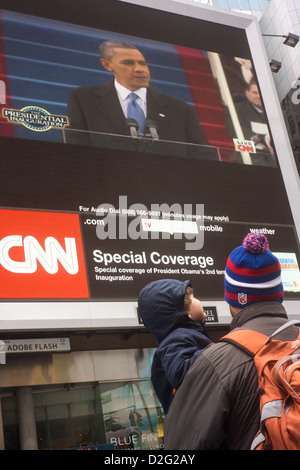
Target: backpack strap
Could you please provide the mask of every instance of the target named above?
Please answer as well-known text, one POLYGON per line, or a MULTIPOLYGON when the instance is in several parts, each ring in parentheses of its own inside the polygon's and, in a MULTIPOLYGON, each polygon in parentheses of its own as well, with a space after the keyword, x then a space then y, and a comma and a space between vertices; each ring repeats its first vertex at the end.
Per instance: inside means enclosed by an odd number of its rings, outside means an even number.
MULTIPOLYGON (((246 352, 248 352, 252 357, 266 344, 270 343, 273 338, 280 333, 289 327, 293 325, 300 325, 300 320, 292 320, 287 322, 277 329, 272 335, 268 336, 258 332, 251 330, 247 329, 237 328, 233 330, 229 333, 220 339, 219 342, 225 342, 237 345, 246 352)), ((300 333, 298 337, 300 339, 300 333)))
POLYGON ((238 346, 252 357, 254 357, 257 352, 265 345, 268 338, 267 336, 255 331, 247 329, 243 329, 237 328, 229 333, 223 337, 219 339, 219 342, 226 342, 238 346))
POLYGON ((275 338, 275 336, 289 327, 293 325, 300 325, 300 321, 298 320, 292 320, 288 322, 287 322, 284 324, 273 333, 268 339, 266 343, 267 344, 271 341, 274 336, 275 338))

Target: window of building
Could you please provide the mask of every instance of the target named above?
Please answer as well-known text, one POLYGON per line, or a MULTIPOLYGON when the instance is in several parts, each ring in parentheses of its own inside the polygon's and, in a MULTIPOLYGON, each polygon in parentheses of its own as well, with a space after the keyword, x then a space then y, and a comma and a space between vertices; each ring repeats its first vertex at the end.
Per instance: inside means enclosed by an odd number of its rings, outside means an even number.
MULTIPOLYGON (((53 390, 49 389, 35 390, 33 394, 38 442, 38 449, 43 450, 58 450, 78 448, 94 449, 99 448, 113 448, 119 450, 136 449, 158 449, 163 447, 163 412, 154 391, 150 380, 137 380, 139 381, 112 382, 72 386, 53 390)), ((5 445, 5 450, 16 450, 20 449, 18 430, 18 417, 16 396, 1 398, 5 445)))
POLYGON ((20 443, 18 427, 18 420, 17 403, 16 396, 9 396, 1 397, 2 417, 3 421, 4 433, 5 446, 5 450, 20 450, 20 443))
POLYGON ((93 445, 105 444, 105 436, 101 403, 97 386, 87 388, 72 388, 61 391, 54 391, 34 393, 34 401, 36 422, 38 441, 39 450, 52 450, 74 448, 93 445))
POLYGON ((268 7, 270 3, 270 0, 260 0, 261 9, 264 10, 266 10, 268 7))
POLYGON ((239 0, 229 0, 231 10, 232 9, 236 9, 236 10, 240 9, 239 0))
POLYGON ((218 0, 218 6, 221 8, 228 9, 229 7, 229 5, 228 0, 218 0))
POLYGON ((227 9, 238 10, 245 11, 251 13, 251 11, 263 11, 267 9, 271 0, 190 0, 191 2, 205 4, 227 9))
POLYGON ((153 389, 150 381, 134 381, 130 382, 117 382, 114 384, 100 384, 102 406, 105 425, 106 443, 114 445, 116 449, 160 449, 163 445, 163 413, 153 389))
POLYGON ((249 1, 247 0, 239 0, 240 4, 240 8, 245 10, 249 10, 251 9, 249 3, 249 1))
POLYGON ((256 11, 261 10, 261 8, 259 0, 249 0, 250 6, 251 9, 256 11))

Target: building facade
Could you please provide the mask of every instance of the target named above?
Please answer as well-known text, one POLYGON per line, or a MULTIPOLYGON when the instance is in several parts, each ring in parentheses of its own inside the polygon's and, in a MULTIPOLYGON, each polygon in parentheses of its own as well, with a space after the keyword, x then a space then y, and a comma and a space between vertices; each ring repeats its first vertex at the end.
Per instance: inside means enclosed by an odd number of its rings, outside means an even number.
MULTIPOLYGON (((212 341, 227 333, 231 319, 228 306, 224 301, 224 265, 228 253, 240 243, 246 229, 270 233, 281 254, 298 254, 295 226, 287 207, 298 208, 298 199, 292 200, 294 182, 290 185, 290 155, 286 149, 288 141, 279 114, 266 57, 255 45, 261 40, 256 21, 241 12, 253 12, 258 18, 270 3, 262 0, 184 1, 157 0, 156 12, 151 1, 136 1, 139 20, 129 30, 121 14, 116 18, 115 9, 124 12, 118 0, 101 0, 107 7, 104 13, 91 9, 86 16, 77 4, 68 10, 55 0, 50 5, 40 2, 36 10, 22 1, 12 9, 10 0, 0 16, 0 70, 7 93, 7 103, 0 102, 11 122, 0 121, 1 206, 0 375, 0 448, 9 450, 26 449, 161 449, 163 445, 163 411, 151 384, 151 363, 158 342, 143 326, 137 310, 137 296, 140 288, 155 277, 189 276, 198 288, 208 315, 207 328, 212 341), (141 139, 142 150, 136 151, 136 136, 121 136, 122 147, 96 147, 66 143, 61 129, 40 129, 44 121, 60 124, 66 113, 67 92, 72 88, 107 80, 108 71, 99 71, 98 51, 100 32, 105 40, 117 37, 136 41, 149 56, 155 84, 162 93, 173 93, 175 98, 191 103, 204 115, 203 124, 212 149, 217 150, 218 159, 212 161, 191 157, 183 142, 175 142, 170 154, 155 152, 157 140, 141 139), (260 156, 266 156, 267 166, 253 164, 248 152, 256 150, 239 133, 238 140, 243 149, 237 152, 223 122, 229 106, 238 132, 243 131, 234 110, 233 97, 244 82, 241 67, 252 62, 257 69, 281 162, 287 171, 283 176, 270 148, 260 156), (205 219, 200 231, 206 236, 202 254, 184 251, 186 239, 191 243, 196 232, 176 232, 168 225, 166 232, 152 237, 132 224, 135 237, 100 237, 96 230, 102 218, 95 212, 101 202, 108 202, 100 209, 113 210, 113 230, 131 223, 134 209, 145 215, 151 203, 172 213, 172 222, 178 222, 182 204, 188 223, 197 216, 205 219), (207 209, 203 214, 189 212, 191 202, 207 209), (239 198, 232 190, 232 174, 239 183, 239 198), (260 193, 267 193, 262 205, 260 193), (126 217, 120 218, 122 208, 126 217)), ((297 314, 300 289, 290 292, 291 314, 297 314)), ((154 217, 146 221, 148 230, 157 221, 154 217)), ((164 119, 167 113, 160 110, 159 119, 164 119)), ((188 150, 199 147, 188 142, 188 150)), ((294 284, 287 278, 290 290, 294 284)))
POLYGON ((300 134, 299 127, 300 123, 299 102, 299 93, 300 59, 299 60, 300 47, 299 42, 294 48, 286 46, 283 42, 282 36, 292 33, 299 36, 300 34, 300 8, 297 1, 289 0, 280 1, 276 0, 272 0, 259 22, 263 37, 267 55, 269 59, 277 61, 282 65, 278 72, 273 74, 275 84, 290 137, 298 170, 300 173, 300 159, 299 155, 300 147, 300 134))

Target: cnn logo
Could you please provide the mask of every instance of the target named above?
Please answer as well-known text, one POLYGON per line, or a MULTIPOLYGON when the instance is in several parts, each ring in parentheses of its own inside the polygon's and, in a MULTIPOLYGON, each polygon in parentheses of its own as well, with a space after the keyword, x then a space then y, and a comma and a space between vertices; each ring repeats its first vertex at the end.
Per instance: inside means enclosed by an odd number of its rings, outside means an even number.
POLYGON ((78 263, 76 247, 76 243, 74 238, 65 238, 65 248, 62 247, 54 237, 47 237, 45 240, 45 249, 43 249, 39 242, 33 236, 26 236, 23 240, 21 235, 13 235, 3 238, 0 242, 0 264, 7 270, 14 273, 34 273, 37 269, 37 262, 38 260, 47 273, 54 274, 58 272, 58 260, 68 273, 73 275, 78 273, 78 263), (22 247, 24 261, 19 261, 12 258, 10 252, 14 247, 22 247))
POLYGON ((87 281, 84 252, 79 218, 77 214, 12 210, 0 210, 0 267, 1 281, 0 298, 13 299, 36 299, 89 298, 89 291, 87 281))
POLYGON ((254 143, 250 140, 233 139, 236 151, 252 153, 256 153, 256 149, 254 143))

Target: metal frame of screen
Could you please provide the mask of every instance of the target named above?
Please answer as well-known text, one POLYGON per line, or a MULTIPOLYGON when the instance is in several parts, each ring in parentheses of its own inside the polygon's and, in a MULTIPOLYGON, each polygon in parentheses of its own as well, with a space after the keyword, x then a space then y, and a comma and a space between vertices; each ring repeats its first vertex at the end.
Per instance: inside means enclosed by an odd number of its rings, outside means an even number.
MULTIPOLYGON (((298 238, 300 238, 300 214, 298 209, 300 192, 300 185, 297 171, 272 77, 265 52, 257 21, 254 17, 232 12, 220 11, 214 8, 203 6, 193 6, 170 0, 127 0, 126 3, 167 12, 240 29, 245 31, 252 57, 275 145, 289 203, 293 215, 298 238)), ((38 329, 57 330, 95 329, 104 328, 131 328, 140 326, 136 302, 73 302, 63 301, 41 302, 37 301, 33 302, 1 302, 0 330, 33 330, 38 329)), ((218 324, 227 324, 231 321, 228 306, 224 301, 211 301, 203 301, 204 306, 217 308, 218 324)), ((299 300, 286 301, 288 313, 292 317, 298 314, 299 300)))

